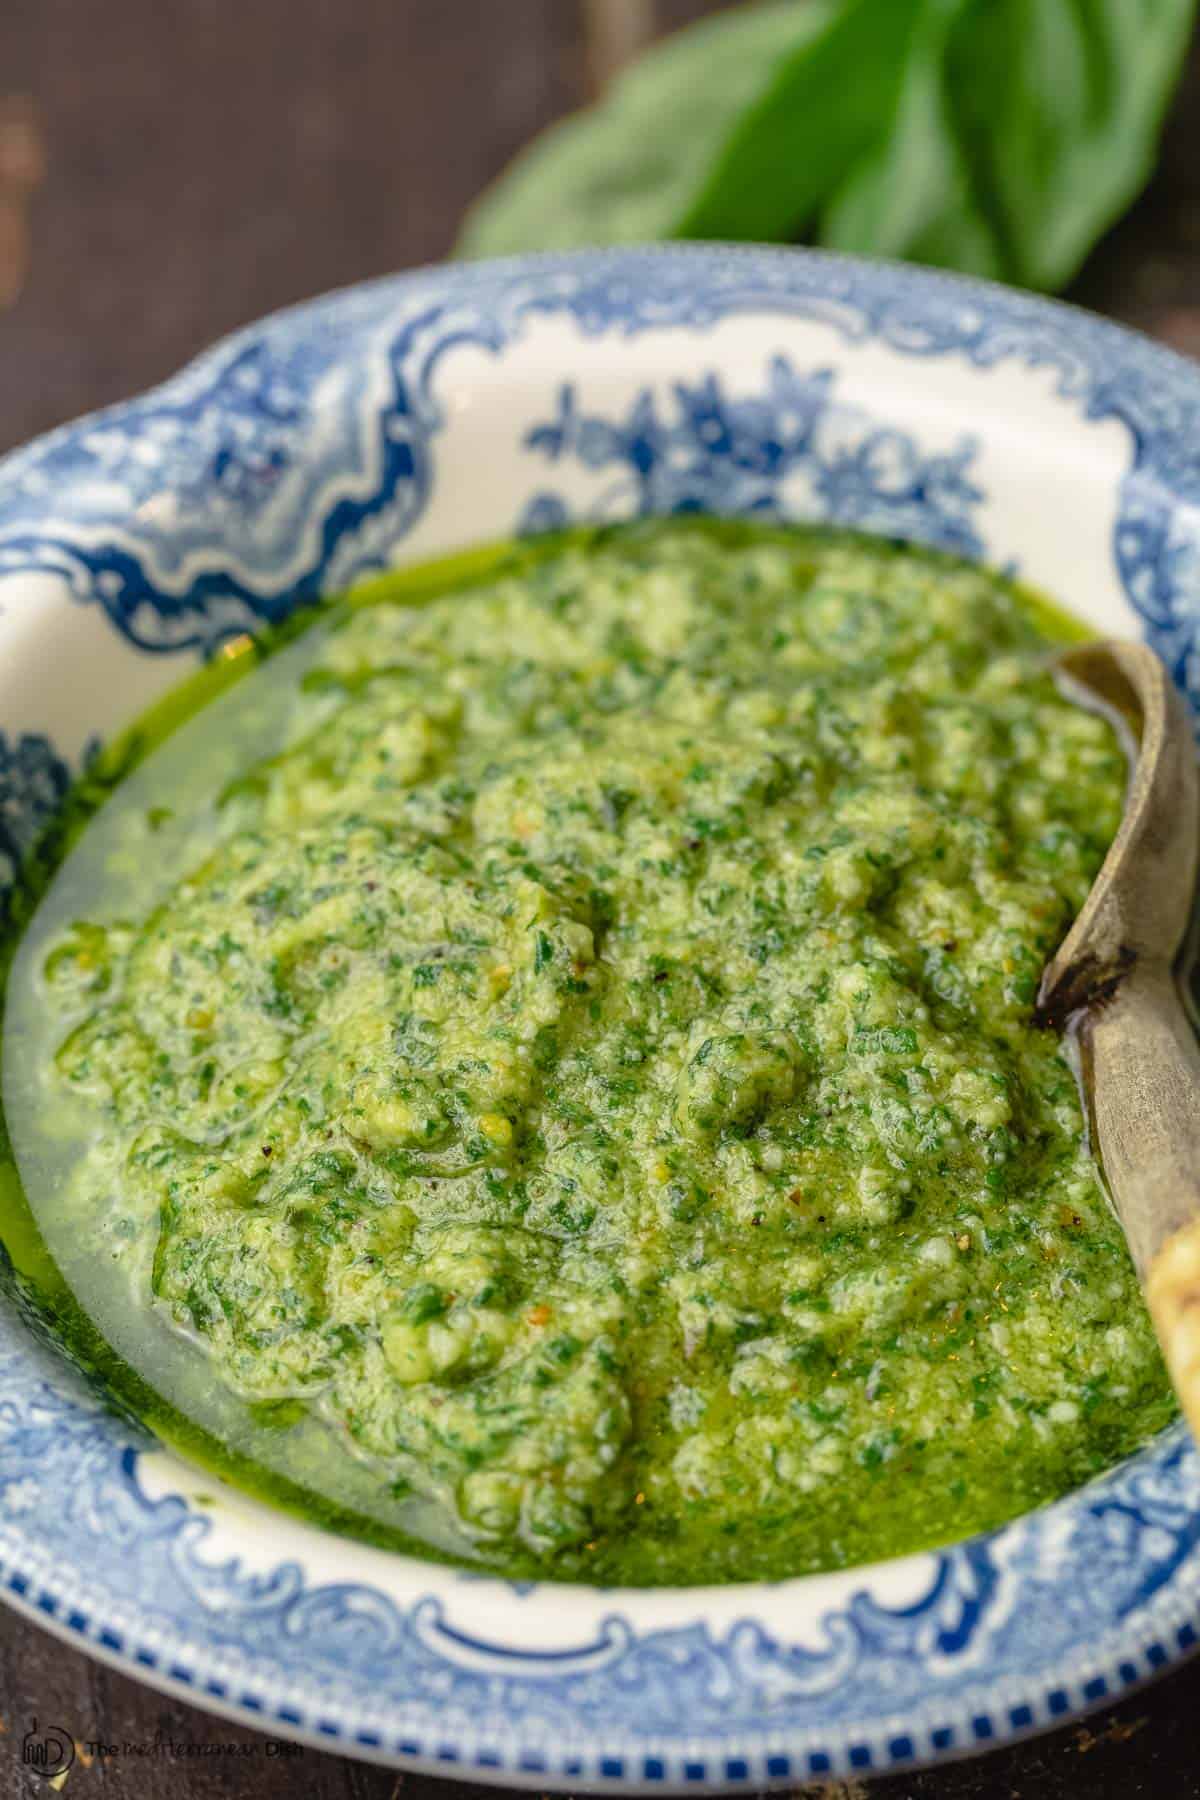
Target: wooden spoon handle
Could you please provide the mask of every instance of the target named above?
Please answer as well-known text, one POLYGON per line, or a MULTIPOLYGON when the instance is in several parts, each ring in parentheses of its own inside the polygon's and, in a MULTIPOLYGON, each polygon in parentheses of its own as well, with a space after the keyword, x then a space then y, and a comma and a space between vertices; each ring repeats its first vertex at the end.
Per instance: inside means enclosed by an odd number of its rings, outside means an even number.
POLYGON ((1200 1441, 1200 1219, 1170 1237, 1153 1262, 1146 1283, 1147 1301, 1172 1379, 1194 1436, 1200 1441))
POLYGON ((1193 1431, 1200 1439, 1200 1047, 1171 972, 1166 967, 1142 964, 1135 967, 1112 995, 1083 1018, 1078 1032, 1085 1091, 1089 1098, 1094 1146, 1127 1237, 1174 1385, 1193 1431))

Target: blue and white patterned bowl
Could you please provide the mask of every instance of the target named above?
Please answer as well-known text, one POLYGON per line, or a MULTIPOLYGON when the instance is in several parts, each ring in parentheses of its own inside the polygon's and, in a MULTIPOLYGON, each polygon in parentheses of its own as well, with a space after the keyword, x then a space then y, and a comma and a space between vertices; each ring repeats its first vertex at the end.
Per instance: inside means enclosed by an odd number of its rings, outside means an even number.
MULTIPOLYGON (((155 392, 53 434, 0 464, 0 867, 3 880, 51 814, 80 758, 227 637, 389 564, 568 520, 693 509, 835 520, 1010 564, 1105 629, 1143 632, 1200 700, 1200 371, 1132 335, 1072 311, 978 283, 795 252, 676 247, 430 271, 341 293, 249 328, 155 392)), ((0 1316, 0 1585, 11 1600, 66 1637, 202 1704, 359 1755, 546 1787, 725 1787, 886 1768, 998 1742, 1118 1693, 1193 1647, 1200 1624, 1200 1460, 1181 1426, 1086 1490, 983 1538, 874 1567, 773 1585, 633 1592, 485 1581, 334 1538, 228 1491, 105 1412, 61 1358, 10 1311, 0 1316)))

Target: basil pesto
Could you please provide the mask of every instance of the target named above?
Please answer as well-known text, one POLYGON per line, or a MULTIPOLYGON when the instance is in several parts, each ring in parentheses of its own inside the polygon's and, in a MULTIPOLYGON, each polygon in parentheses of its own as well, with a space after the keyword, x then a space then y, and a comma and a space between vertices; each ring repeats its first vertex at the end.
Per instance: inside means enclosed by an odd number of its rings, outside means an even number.
POLYGON ((1047 668, 1060 623, 1005 579, 928 552, 833 533, 660 521, 484 555, 415 591, 410 577, 334 608, 145 759, 79 837, 16 960, 10 990, 5 1100, 32 1211, 82 1303, 124 1358, 243 1456, 452 1555, 505 1572, 652 1584, 778 1577, 902 1553, 989 1526, 1060 1493, 1144 1441, 1174 1410, 1134 1273, 1084 1147, 1076 1085, 1062 1044, 1031 1021, 1039 972, 1086 895, 1119 819, 1126 767, 1112 729, 1059 694, 1047 668))

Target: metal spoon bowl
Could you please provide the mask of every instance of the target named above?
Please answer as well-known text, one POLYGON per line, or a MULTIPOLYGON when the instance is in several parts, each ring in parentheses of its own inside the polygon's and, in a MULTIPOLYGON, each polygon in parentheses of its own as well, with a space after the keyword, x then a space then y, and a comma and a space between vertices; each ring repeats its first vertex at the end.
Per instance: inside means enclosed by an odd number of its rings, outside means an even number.
POLYGON ((1192 722, 1159 657, 1145 645, 1115 641, 1083 644, 1064 653, 1056 665, 1063 684, 1081 703, 1105 711, 1131 735, 1136 752, 1122 823, 1082 911, 1043 974, 1037 1015, 1046 1024, 1071 1031, 1077 1041, 1093 1144, 1129 1245, 1173 1382, 1192 1430, 1200 1439, 1200 1047, 1182 1000, 1175 967, 1194 907, 1200 834, 1200 787, 1192 722))

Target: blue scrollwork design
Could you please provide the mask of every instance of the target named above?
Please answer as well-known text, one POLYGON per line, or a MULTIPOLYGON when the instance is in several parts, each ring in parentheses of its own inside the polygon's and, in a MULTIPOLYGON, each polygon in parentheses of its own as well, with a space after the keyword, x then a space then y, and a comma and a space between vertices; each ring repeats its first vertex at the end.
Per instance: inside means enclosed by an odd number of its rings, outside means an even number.
POLYGON ((43 733, 24 733, 12 738, 0 729, 0 900, 11 890, 22 862, 58 813, 72 779, 72 770, 43 733))
MULTIPOLYGON (((524 446, 553 465, 574 461, 586 470, 609 476, 584 515, 590 520, 688 513, 815 519, 920 541, 967 556, 982 557, 985 549, 973 518, 984 496, 969 477, 978 443, 967 436, 950 453, 925 455, 911 432, 867 417, 836 399, 836 371, 828 366, 799 374, 785 355, 771 358, 764 385, 752 395, 733 398, 718 374, 710 373, 694 384, 675 383, 668 414, 651 388, 644 388, 620 421, 582 409, 574 382, 562 385, 555 417, 528 430, 524 446)), ((561 491, 539 490, 528 503, 519 526, 525 532, 560 528, 579 519, 561 491)))
MULTIPOLYGON (((662 329, 704 331, 745 314, 821 321, 847 344, 877 343, 907 358, 956 358, 983 372, 1013 362, 1051 372, 1058 395, 1088 421, 1119 420, 1132 445, 1114 533, 1113 556, 1129 596, 1182 684, 1196 694, 1200 607, 1200 391, 1183 361, 1086 315, 984 284, 818 255, 680 247, 470 267, 379 283, 280 315, 207 354, 165 387, 45 438, 0 464, 0 572, 56 571, 82 602, 101 604, 128 641, 143 649, 212 648, 221 638, 376 569, 425 510, 435 477, 436 441, 443 422, 432 379, 443 358, 464 343, 499 357, 539 318, 566 316, 586 335, 632 337, 662 329)), ((624 435, 639 504, 684 504, 699 499, 729 511, 720 480, 740 482, 748 504, 770 503, 771 471, 763 459, 801 456, 804 409, 821 405, 820 379, 774 372, 765 393, 735 401, 702 382, 679 393, 674 421, 634 417, 610 428, 624 435), (664 429, 692 452, 691 482, 679 482, 657 448, 664 429), (777 430, 794 397, 802 408, 794 429, 777 430), (756 432, 755 405, 775 416, 756 432)), ((970 449, 923 468, 902 431, 867 432, 852 453, 820 458, 824 516, 882 521, 876 528, 915 532, 948 514, 954 546, 972 553, 970 449)), ((615 454, 604 424, 560 419, 547 433, 578 425, 575 454, 615 454)), ((551 493, 524 521, 541 528, 561 516, 551 493)))

